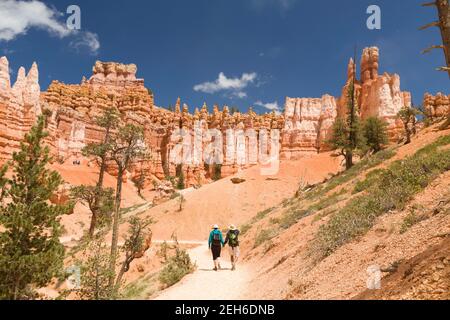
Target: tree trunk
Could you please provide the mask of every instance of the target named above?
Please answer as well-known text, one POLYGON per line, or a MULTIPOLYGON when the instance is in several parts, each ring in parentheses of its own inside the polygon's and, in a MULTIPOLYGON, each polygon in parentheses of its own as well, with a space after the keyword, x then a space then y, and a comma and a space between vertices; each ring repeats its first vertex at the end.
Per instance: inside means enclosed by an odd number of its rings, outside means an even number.
POLYGON ((97 214, 96 212, 92 212, 91 222, 90 223, 89 234, 89 238, 92 239, 94 235, 96 227, 97 221, 97 214))
POLYGON ((409 123, 406 123, 405 126, 406 137, 406 141, 405 144, 410 144, 411 142, 411 132, 409 128, 409 123))
MULTIPOLYGON (((99 176, 97 184, 97 194, 94 201, 92 213, 91 223, 89 232, 89 236, 91 240, 94 235, 95 230, 97 222, 97 211, 100 204, 100 193, 103 187, 104 177, 106 169, 106 154, 104 154, 101 159, 101 163, 100 167, 99 176)), ((105 145, 109 143, 110 135, 110 128, 107 128, 106 131, 105 135, 104 142, 103 142, 105 145)))
POLYGON ((353 165, 353 153, 352 151, 348 151, 345 156, 346 164, 346 168, 347 170, 351 168, 353 165))
POLYGON ((126 257, 125 261, 123 263, 116 280, 114 290, 115 292, 120 286, 120 284, 125 273, 129 270, 129 266, 134 259, 131 257, 126 257))
MULTIPOLYGON (((448 0, 437 0, 436 5, 438 10, 439 20, 439 27, 441 31, 442 41, 443 39, 444 52, 445 54, 447 67, 450 68, 450 6, 448 0)), ((450 70, 448 70, 449 78, 450 76, 450 70)))
POLYGON ((124 168, 119 165, 118 172, 116 191, 115 206, 113 221, 112 241, 111 246, 110 267, 110 271, 109 286, 111 291, 113 295, 115 294, 113 290, 114 289, 115 279, 116 274, 115 270, 117 258, 118 235, 119 231, 120 213, 121 197, 122 187, 124 168))

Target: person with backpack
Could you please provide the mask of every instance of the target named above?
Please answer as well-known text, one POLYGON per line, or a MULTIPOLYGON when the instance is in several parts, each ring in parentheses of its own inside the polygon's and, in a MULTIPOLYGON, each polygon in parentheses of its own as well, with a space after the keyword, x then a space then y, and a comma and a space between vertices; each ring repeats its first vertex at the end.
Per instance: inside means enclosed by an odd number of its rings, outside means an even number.
POLYGON ((227 233, 225 241, 225 246, 228 242, 231 262, 232 264, 232 271, 236 270, 236 264, 238 260, 240 252, 239 245, 239 239, 238 239, 240 232, 234 225, 231 225, 228 232, 227 233))
POLYGON ((208 244, 209 248, 211 249, 214 263, 214 271, 221 270, 220 259, 222 246, 226 245, 225 244, 223 238, 222 233, 219 229, 219 225, 214 225, 209 237, 208 244))

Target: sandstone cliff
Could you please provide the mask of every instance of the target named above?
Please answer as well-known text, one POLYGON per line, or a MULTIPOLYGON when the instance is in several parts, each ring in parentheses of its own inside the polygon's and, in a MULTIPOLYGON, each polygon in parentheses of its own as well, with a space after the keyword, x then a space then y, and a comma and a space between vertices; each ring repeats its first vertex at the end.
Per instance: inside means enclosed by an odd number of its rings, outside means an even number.
MULTIPOLYGON (((333 123, 338 116, 344 116, 347 109, 347 88, 354 79, 359 109, 363 119, 374 115, 388 121, 391 139, 395 141, 403 127, 395 117, 400 109, 411 104, 410 94, 400 90, 400 77, 395 74, 379 74, 379 52, 377 48, 365 48, 362 55, 360 79, 356 79, 356 69, 354 61, 350 60, 347 71, 347 79, 340 98, 325 95, 320 98, 286 98, 285 115, 268 114, 258 115, 250 108, 246 114, 236 112, 232 114, 226 105, 221 109, 216 104, 210 112, 206 103, 191 114, 188 106, 177 99, 174 112, 155 106, 153 92, 145 87, 144 80, 137 78, 137 65, 96 61, 89 79, 83 78, 80 84, 69 84, 53 81, 46 92, 40 93, 37 66, 35 62, 26 76, 24 68, 19 69, 16 83, 11 87, 8 60, 4 57, 0 59, 0 162, 9 159, 38 115, 43 111, 47 118, 47 129, 50 134, 47 141, 57 161, 71 165, 74 161, 89 164, 89 159, 83 158, 81 151, 87 143, 101 141, 104 133, 95 123, 95 118, 108 108, 116 107, 119 111, 123 122, 131 122, 145 127, 145 142, 151 154, 151 160, 133 164, 128 175, 131 179, 142 171, 158 179, 175 175, 178 170, 184 170, 187 186, 201 184, 213 178, 220 169, 223 178, 259 162, 264 154, 279 153, 282 159, 297 159, 303 156, 328 150, 327 143, 333 123), (270 139, 280 140, 281 150, 270 150, 270 139), (221 160, 222 166, 210 165, 209 159, 221 160), (216 136, 222 136, 222 144, 216 144, 216 136), (180 159, 188 160, 180 166, 180 159)), ((434 114, 441 114, 448 106, 448 98, 439 94, 436 98, 426 96, 427 104, 434 114)), ((112 164, 108 170, 112 175, 116 171, 112 164)))
POLYGON ((403 130, 402 122, 396 116, 403 106, 411 107, 411 93, 401 91, 399 75, 386 73, 379 75, 379 50, 375 47, 363 49, 360 68, 361 72, 359 80, 356 76, 356 64, 351 58, 347 68, 347 79, 342 91, 341 97, 337 98, 327 95, 320 98, 287 98, 285 106, 285 124, 282 136, 282 144, 281 159, 296 159, 307 154, 315 153, 327 150, 326 142, 330 137, 332 124, 337 117, 345 117, 348 106, 348 93, 349 87, 353 82, 355 86, 355 94, 361 118, 376 117, 384 119, 388 124, 388 130, 391 141, 397 141, 403 130))
POLYGON ((10 158, 13 151, 18 149, 24 136, 30 129, 36 118, 41 112, 39 97, 40 93, 40 87, 38 81, 39 73, 35 62, 27 74, 23 67, 19 68, 16 82, 11 86, 9 71, 9 62, 5 56, 0 59, 0 163, 10 158))
POLYGON ((447 96, 441 93, 437 93, 435 97, 428 93, 427 92, 424 96, 423 105, 425 111, 427 115, 432 118, 440 118, 445 117, 450 114, 450 95, 447 96))

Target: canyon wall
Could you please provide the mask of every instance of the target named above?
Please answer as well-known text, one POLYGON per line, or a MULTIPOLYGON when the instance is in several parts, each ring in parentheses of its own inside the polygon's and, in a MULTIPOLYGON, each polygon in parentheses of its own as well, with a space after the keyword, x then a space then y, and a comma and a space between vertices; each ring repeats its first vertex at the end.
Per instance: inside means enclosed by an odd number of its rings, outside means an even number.
POLYGON ((3 162, 11 157, 12 151, 17 151, 24 136, 29 130, 33 124, 37 115, 41 114, 40 101, 40 88, 38 80, 39 75, 36 63, 34 62, 27 75, 23 66, 18 70, 16 82, 11 86, 9 70, 9 62, 5 56, 0 59, 0 162, 3 162))
POLYGON ((326 95, 321 98, 287 98, 285 106, 285 125, 282 134, 282 140, 281 159, 297 159, 307 154, 317 154, 318 152, 327 150, 326 142, 330 137, 332 126, 337 116, 337 109, 336 98, 326 95))
MULTIPOLYGON (((283 117, 274 114, 258 115, 251 110, 246 114, 236 113, 230 114, 229 108, 225 106, 221 112, 215 105, 211 114, 206 105, 190 114, 188 105, 181 106, 181 100, 177 101, 174 112, 155 106, 152 92, 144 87, 144 80, 136 78, 137 66, 97 62, 93 69, 93 75, 88 79, 83 78, 80 85, 66 85, 55 80, 41 96, 41 104, 49 115, 48 126, 51 139, 50 144, 58 161, 69 164, 79 162, 89 164, 89 160, 82 156, 82 148, 90 142, 100 142, 103 136, 103 130, 95 124, 95 118, 108 108, 115 107, 119 110, 122 120, 143 126, 145 130, 145 142, 151 154, 151 160, 133 164, 129 174, 131 179, 142 171, 159 179, 175 175, 179 164, 177 159, 185 159, 188 154, 192 160, 182 165, 188 186, 202 183, 213 176, 218 167, 205 165, 205 154, 209 152, 216 156, 212 147, 215 138, 207 134, 208 130, 212 130, 212 134, 220 134, 223 138, 223 151, 221 171, 222 176, 227 176, 258 162, 258 158, 253 156, 252 149, 258 146, 258 134, 261 129, 267 129, 269 135, 272 128, 283 128, 283 117), (244 136, 247 129, 253 129, 256 136, 244 136)), ((116 172, 112 163, 108 170, 112 175, 116 172)))
POLYGON ((436 96, 426 93, 423 100, 423 105, 425 113, 431 118, 442 118, 450 115, 450 95, 447 96, 441 93, 437 93, 436 96))
MULTIPOLYGON (((410 94, 400 90, 400 76, 386 73, 379 76, 379 53, 377 48, 366 48, 362 54, 360 79, 356 79, 356 65, 351 59, 348 66, 346 82, 339 99, 326 94, 320 98, 287 98, 283 116, 272 113, 258 115, 250 108, 247 113, 231 112, 226 105, 220 110, 216 104, 210 112, 206 104, 191 114, 188 106, 178 99, 173 111, 155 106, 153 92, 145 87, 144 80, 137 78, 137 65, 96 61, 89 79, 83 78, 80 84, 69 84, 53 81, 45 92, 40 93, 37 66, 34 62, 27 76, 24 69, 20 67, 16 83, 11 87, 8 60, 3 57, 0 61, 0 163, 9 159, 39 114, 44 113, 47 118, 47 129, 50 133, 46 143, 51 147, 55 161, 69 165, 80 163, 84 165, 96 165, 82 156, 82 150, 88 143, 101 141, 104 134, 102 129, 96 125, 95 118, 111 107, 118 108, 122 122, 142 125, 145 130, 145 144, 150 151, 151 159, 133 164, 128 174, 131 179, 142 172, 159 179, 176 175, 178 169, 184 171, 187 187, 212 180, 217 170, 221 171, 222 177, 230 175, 259 162, 265 153, 280 154, 281 159, 297 159, 306 155, 328 150, 327 141, 330 137, 332 126, 336 118, 346 116, 349 86, 354 82, 359 111, 363 119, 373 115, 388 121, 391 140, 397 139, 402 127, 396 116, 400 109, 411 104, 410 94), (270 139, 280 141, 281 150, 270 150, 270 139), (221 161, 222 165, 218 166, 208 162, 211 158, 221 161), (222 136, 222 144, 216 144, 217 136, 222 136), (188 160, 180 166, 180 159, 188 160)), ((425 96, 435 115, 441 113, 444 105, 448 106, 448 97, 438 95, 437 97, 425 96)), ((107 169, 113 175, 116 171, 113 163, 107 169)))
POLYGON ((369 117, 378 117, 383 119, 387 122, 390 141, 397 141, 403 132, 403 126, 397 115, 403 106, 411 107, 411 93, 401 91, 399 75, 386 73, 379 75, 379 50, 375 47, 363 49, 360 68, 360 79, 357 79, 355 62, 351 58, 347 68, 347 79, 342 91, 341 97, 336 98, 328 95, 318 98, 287 98, 285 105, 285 126, 282 135, 282 144, 281 159, 295 159, 304 155, 328 150, 327 141, 330 137, 332 126, 337 117, 345 117, 348 109, 348 97, 350 85, 355 84, 355 95, 360 115, 363 120, 369 117))
MULTIPOLYGON (((392 74, 386 73, 379 75, 379 50, 375 47, 364 49, 361 59, 361 73, 360 80, 357 82, 358 88, 357 96, 359 97, 358 104, 360 108, 361 116, 363 120, 369 117, 378 117, 384 119, 388 124, 388 130, 392 141, 396 141, 402 133, 403 124, 397 117, 398 112, 404 107, 411 107, 411 94, 408 92, 401 91, 400 78, 399 74, 392 74)), ((347 106, 340 105, 342 109, 347 106)))

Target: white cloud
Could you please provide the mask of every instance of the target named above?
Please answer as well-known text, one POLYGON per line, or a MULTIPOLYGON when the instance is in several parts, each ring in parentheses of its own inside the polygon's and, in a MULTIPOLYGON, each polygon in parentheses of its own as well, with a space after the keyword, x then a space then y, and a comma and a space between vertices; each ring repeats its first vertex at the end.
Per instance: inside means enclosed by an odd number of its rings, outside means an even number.
POLYGON ((62 15, 57 11, 50 8, 40 1, 35 0, 31 1, 3 0, 0 3, 0 40, 9 41, 14 40, 18 35, 26 34, 29 29, 34 27, 45 30, 48 32, 61 38, 68 36, 72 32, 61 22, 57 19, 62 15))
POLYGON ((194 86, 194 90, 198 92, 202 92, 211 94, 223 91, 228 93, 232 96, 239 98, 244 98, 248 96, 243 90, 250 84, 254 82, 257 78, 257 73, 243 73, 241 78, 228 78, 222 71, 216 80, 212 82, 205 82, 194 86))
POLYGON ((97 34, 87 31, 88 32, 81 33, 78 35, 76 37, 72 42, 71 40, 70 46, 78 51, 79 51, 85 48, 86 49, 93 55, 97 55, 100 48, 100 43, 97 34))
POLYGON ((253 104, 256 106, 262 107, 266 109, 271 111, 275 111, 278 115, 279 114, 281 113, 280 106, 279 106, 277 101, 270 103, 263 103, 263 102, 259 100, 253 104))
POLYGON ((64 15, 55 9, 48 6, 41 1, 37 0, 26 1, 14 0, 0 0, 0 41, 8 42, 14 40, 19 36, 27 34, 28 31, 33 28, 44 30, 50 34, 59 38, 63 38, 74 35, 75 39, 71 42, 71 46, 77 50, 84 46, 88 48, 92 53, 96 53, 100 47, 100 43, 98 39, 98 35, 88 31, 77 31, 69 29, 63 19, 64 15))

